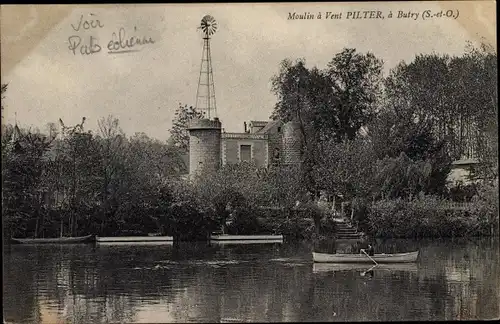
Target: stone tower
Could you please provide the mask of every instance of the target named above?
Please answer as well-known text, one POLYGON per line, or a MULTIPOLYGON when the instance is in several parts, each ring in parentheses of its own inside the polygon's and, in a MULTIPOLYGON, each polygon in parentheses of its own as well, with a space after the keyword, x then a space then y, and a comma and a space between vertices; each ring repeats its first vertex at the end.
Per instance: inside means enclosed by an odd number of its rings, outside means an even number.
POLYGON ((286 165, 291 165, 298 164, 302 162, 302 134, 300 128, 300 124, 294 121, 290 121, 283 125, 283 139, 282 137, 283 145, 283 163, 286 165))
POLYGON ((203 172, 212 172, 218 170, 220 166, 221 156, 221 123, 217 117, 212 120, 208 119, 194 119, 190 121, 188 126, 189 136, 189 174, 192 175, 203 172))

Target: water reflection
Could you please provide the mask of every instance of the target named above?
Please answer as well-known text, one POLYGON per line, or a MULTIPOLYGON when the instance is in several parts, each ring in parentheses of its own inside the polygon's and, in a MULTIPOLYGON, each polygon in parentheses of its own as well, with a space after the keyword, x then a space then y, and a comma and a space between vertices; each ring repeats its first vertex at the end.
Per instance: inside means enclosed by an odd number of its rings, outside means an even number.
POLYGON ((32 246, 12 246, 4 252, 4 314, 7 321, 23 323, 178 322, 313 321, 370 321, 485 319, 499 318, 500 270, 498 240, 456 241, 417 241, 393 240, 376 242, 376 250, 390 253, 420 249, 421 259, 418 264, 382 267, 376 267, 369 272, 370 265, 362 267, 344 267, 313 264, 311 258, 312 245, 307 243, 290 243, 279 245, 217 245, 195 244, 139 246, 130 245, 32 246))

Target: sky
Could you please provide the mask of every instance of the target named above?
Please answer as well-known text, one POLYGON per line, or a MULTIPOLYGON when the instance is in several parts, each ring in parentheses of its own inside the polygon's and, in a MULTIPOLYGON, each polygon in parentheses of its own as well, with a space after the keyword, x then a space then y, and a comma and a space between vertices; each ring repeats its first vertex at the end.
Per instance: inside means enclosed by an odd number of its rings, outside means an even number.
POLYGON ((279 63, 284 59, 305 58, 308 67, 324 68, 335 54, 348 47, 364 53, 370 51, 385 62, 385 74, 402 60, 409 62, 419 53, 463 54, 467 40, 477 45, 482 37, 496 47, 496 9, 494 1, 454 2, 327 3, 251 4, 177 4, 133 5, 1 6, 1 82, 9 84, 5 100, 4 122, 45 130, 47 123, 62 119, 66 125, 76 125, 86 116, 86 129, 96 131, 98 119, 112 115, 119 119, 121 128, 128 136, 140 131, 160 140, 168 139, 175 111, 179 104, 195 105, 203 44, 202 34, 197 29, 203 16, 209 13, 218 21, 218 29, 211 41, 212 59, 218 115, 226 132, 243 132, 243 121, 268 120, 277 100, 271 89, 271 78, 279 71, 279 63), (133 46, 138 52, 108 54, 107 44, 122 27, 128 37, 133 35, 152 39, 155 43, 133 46), (91 36, 101 48, 100 52, 89 55, 81 55, 78 47, 73 54, 68 41, 71 36, 79 36, 82 44, 88 44, 91 36), (345 19, 348 11, 380 10, 385 19, 345 19), (447 17, 423 19, 424 9, 435 13, 448 10, 459 14, 457 19, 447 17), (100 27, 75 31, 82 16, 84 20, 99 20, 100 27), (298 14, 311 13, 316 19, 287 19, 294 12, 298 14), (326 12, 342 13, 342 19, 325 19, 326 12), (415 14, 409 18, 396 18, 399 12, 415 14), (390 10, 394 16, 388 19, 390 10), (319 11, 323 17, 317 20, 319 11))

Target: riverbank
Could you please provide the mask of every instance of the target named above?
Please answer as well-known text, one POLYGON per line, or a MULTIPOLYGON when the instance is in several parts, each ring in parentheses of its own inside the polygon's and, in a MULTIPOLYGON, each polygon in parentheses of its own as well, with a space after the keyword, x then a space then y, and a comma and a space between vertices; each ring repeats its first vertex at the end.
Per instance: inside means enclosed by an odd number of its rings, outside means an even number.
POLYGON ((379 238, 416 238, 467 237, 498 236, 499 230, 498 205, 490 205, 480 201, 471 202, 464 205, 460 208, 446 208, 442 201, 431 197, 424 199, 417 199, 410 201, 400 199, 379 201, 370 206, 366 216, 361 223, 361 227, 368 235, 379 238))
MULTIPOLYGON (((271 208, 253 207, 248 205, 234 209, 231 213, 211 209, 202 211, 190 202, 182 204, 176 204, 167 209, 136 209, 134 214, 109 215, 103 227, 99 210, 85 210, 78 216, 80 220, 73 236, 82 236, 93 234, 102 237, 135 237, 146 236, 150 233, 173 237, 177 241, 208 241, 213 233, 220 232, 224 223, 224 233, 231 235, 283 235, 284 241, 341 238, 342 231, 330 211, 320 209, 312 203, 298 208, 271 208)), ((480 199, 460 204, 456 209, 449 201, 430 196, 420 197, 412 200, 396 199, 388 199, 376 201, 366 206, 358 206, 354 216, 353 223, 358 225, 358 229, 373 238, 424 238, 490 236, 499 235, 498 200, 493 199, 499 194, 490 193, 491 199, 480 199)), ((44 225, 38 224, 38 237, 59 237, 61 225, 68 229, 69 210, 51 210, 43 221, 44 225)), ((37 228, 35 216, 27 225, 22 233, 18 229, 15 237, 33 238, 37 228)), ((4 240, 14 236, 4 232, 4 240)))

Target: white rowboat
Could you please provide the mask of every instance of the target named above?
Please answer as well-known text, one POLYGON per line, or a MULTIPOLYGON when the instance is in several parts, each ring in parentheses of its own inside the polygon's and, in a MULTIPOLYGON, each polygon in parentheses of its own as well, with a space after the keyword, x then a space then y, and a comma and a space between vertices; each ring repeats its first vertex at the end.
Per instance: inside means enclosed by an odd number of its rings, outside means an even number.
POLYGON ((125 236, 123 237, 97 237, 96 239, 97 243, 126 243, 147 242, 173 242, 173 237, 171 236, 125 236))
POLYGON ((391 254, 376 254, 369 257, 365 254, 330 254, 313 252, 313 261, 320 263, 369 263, 373 264, 373 260, 378 263, 407 263, 416 262, 418 258, 419 251, 414 252, 391 254))
POLYGON ((211 235, 210 240, 215 241, 240 241, 244 240, 255 241, 283 241, 283 235, 211 235))

